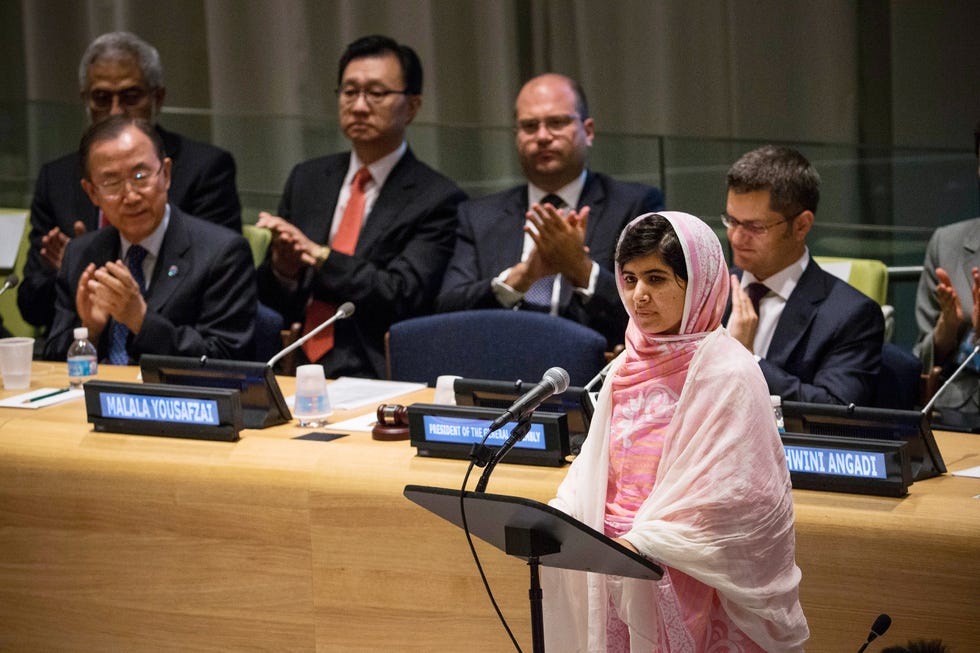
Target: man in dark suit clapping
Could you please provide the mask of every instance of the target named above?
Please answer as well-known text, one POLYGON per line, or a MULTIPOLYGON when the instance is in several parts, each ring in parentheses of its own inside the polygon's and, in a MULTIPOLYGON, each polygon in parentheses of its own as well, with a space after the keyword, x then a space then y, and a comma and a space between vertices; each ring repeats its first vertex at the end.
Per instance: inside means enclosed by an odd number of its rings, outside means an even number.
POLYGON ((357 307, 352 318, 338 322, 304 344, 300 358, 323 365, 328 376, 384 377, 384 335, 391 323, 430 311, 452 248, 457 206, 466 196, 452 181, 415 158, 404 137, 422 102, 422 67, 414 50, 385 36, 367 36, 350 43, 339 62, 337 83, 340 123, 352 151, 309 160, 296 166, 287 180, 277 216, 262 212, 256 225, 273 231, 273 243, 258 275, 260 300, 282 313, 288 321, 303 321, 305 334, 334 314, 337 306, 349 300, 357 307))
MULTIPOLYGON (((236 168, 232 156, 226 151, 163 129, 156 122, 165 97, 162 66, 158 52, 153 46, 127 31, 102 34, 90 44, 83 55, 79 69, 80 94, 93 124, 112 115, 123 115, 144 120, 154 125, 173 164, 169 201, 190 214, 241 232, 240 204, 235 183, 236 168)), ((105 224, 99 209, 81 187, 82 165, 77 151, 43 165, 39 173, 31 208, 30 248, 18 297, 18 306, 25 320, 38 327, 50 326, 54 315, 55 278, 61 265, 64 249, 70 239, 105 224)))
POLYGON ((518 155, 528 183, 490 196, 469 201, 460 206, 456 247, 436 303, 439 312, 487 308, 518 308, 546 312, 575 320, 604 334, 611 348, 623 341, 627 317, 615 286, 613 256, 622 227, 638 215, 663 209, 663 197, 658 189, 640 184, 620 182, 586 168, 587 155, 596 134, 582 88, 567 76, 546 73, 525 83, 515 102, 515 136, 518 155))
POLYGON ((173 165, 156 130, 148 122, 123 116, 113 116, 92 125, 81 139, 82 187, 107 220, 108 226, 75 237, 66 246, 56 285, 55 318, 43 353, 48 360, 64 360, 76 327, 85 326, 103 361, 119 365, 136 364, 143 353, 229 359, 241 358, 251 343, 256 306, 254 271, 249 245, 241 234, 187 214, 167 200, 173 165))
POLYGON ((815 219, 819 195, 820 177, 805 156, 787 147, 765 146, 745 154, 729 169, 726 213, 722 215, 734 258, 731 313, 726 325, 731 334, 756 355, 771 392, 784 400, 823 403, 869 405, 874 395, 874 384, 880 368, 884 328, 882 310, 875 302, 845 282, 823 270, 811 257, 805 241, 815 219))

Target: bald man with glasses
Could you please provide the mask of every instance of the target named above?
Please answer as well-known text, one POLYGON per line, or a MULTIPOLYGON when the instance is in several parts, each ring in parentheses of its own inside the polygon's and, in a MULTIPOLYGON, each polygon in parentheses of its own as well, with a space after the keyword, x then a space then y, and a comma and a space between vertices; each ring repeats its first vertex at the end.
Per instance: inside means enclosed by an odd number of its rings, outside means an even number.
POLYGON ((641 184, 621 182, 587 169, 587 156, 595 137, 595 125, 580 85, 566 76, 548 73, 533 78, 522 87, 515 102, 515 145, 527 183, 487 197, 472 200, 462 204, 454 254, 436 302, 440 312, 489 308, 508 308, 545 312, 577 321, 605 335, 610 350, 623 342, 627 318, 615 285, 613 256, 621 228, 638 215, 663 209, 663 196, 658 189, 641 184))
MULTIPOLYGON (((228 152, 212 145, 198 142, 162 128, 156 122, 166 94, 160 57, 153 46, 127 31, 102 34, 90 43, 82 57, 79 67, 80 94, 91 124, 116 114, 144 120, 153 125, 163 142, 168 157, 174 162, 169 193, 170 201, 187 213, 241 232, 241 208, 237 191, 235 162, 228 152)), ((82 166, 76 151, 41 166, 31 207, 30 248, 18 297, 18 306, 25 320, 38 327, 49 327, 54 316, 55 278, 60 268, 65 248, 71 238, 105 225, 105 219, 81 186, 82 166)))
POLYGON ((840 279, 821 269, 811 258, 805 241, 814 221, 818 203, 820 177, 805 156, 787 147, 765 146, 743 155, 729 170, 726 212, 722 216, 733 255, 731 311, 726 324, 729 332, 756 356, 772 394, 781 396, 784 401, 870 405, 881 361, 884 326, 882 311, 875 302, 840 279))

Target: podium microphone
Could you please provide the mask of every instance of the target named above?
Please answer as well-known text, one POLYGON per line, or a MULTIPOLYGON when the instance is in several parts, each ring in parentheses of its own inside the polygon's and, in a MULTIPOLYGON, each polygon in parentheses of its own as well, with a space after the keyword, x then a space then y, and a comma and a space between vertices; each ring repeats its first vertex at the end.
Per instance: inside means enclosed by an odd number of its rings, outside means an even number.
POLYGON ((349 317, 354 313, 355 307, 353 303, 349 302, 345 302, 339 307, 334 315, 288 346, 273 356, 266 364, 267 367, 271 367, 283 357, 290 352, 301 346, 307 341, 328 326, 339 320, 349 317))
POLYGON ((545 372, 541 381, 533 388, 517 400, 507 411, 492 422, 488 431, 487 436, 509 422, 518 421, 517 425, 511 432, 507 440, 491 456, 475 488, 475 492, 484 492, 492 472, 496 465, 527 433, 530 427, 529 416, 541 403, 553 395, 562 393, 568 388, 570 381, 567 371, 559 367, 552 367, 545 372))
POLYGON ((552 367, 545 372, 540 382, 516 401, 508 410, 493 421, 490 426, 489 432, 494 432, 507 423, 516 420, 533 411, 542 403, 554 394, 559 394, 566 391, 569 386, 570 380, 567 371, 560 367, 552 367))
POLYGON ((19 279, 15 273, 11 273, 7 278, 0 289, 0 296, 9 289, 15 288, 19 283, 19 279))
POLYGON ((962 363, 933 396, 921 411, 922 415, 929 415, 931 409, 936 401, 977 355, 980 350, 980 344, 977 344, 972 351, 962 363))
POLYGON ((862 653, 872 641, 886 632, 891 625, 892 621, 889 615, 882 613, 875 620, 871 628, 870 634, 865 642, 858 651, 858 653, 862 653))

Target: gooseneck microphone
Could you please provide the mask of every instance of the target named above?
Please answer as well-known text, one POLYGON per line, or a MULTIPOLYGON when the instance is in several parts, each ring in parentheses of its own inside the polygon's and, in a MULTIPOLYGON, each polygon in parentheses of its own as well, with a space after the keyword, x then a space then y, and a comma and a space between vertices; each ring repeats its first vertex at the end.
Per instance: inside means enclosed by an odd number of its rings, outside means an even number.
POLYGON ((506 441, 493 454, 486 466, 476 486, 475 491, 484 492, 494 467, 528 432, 530 425, 529 419, 531 414, 540 404, 553 395, 562 393, 568 388, 570 381, 567 371, 559 367, 552 367, 545 372, 541 381, 533 388, 518 399, 507 411, 492 422, 488 431, 488 435, 509 422, 518 422, 506 441))
POLYGON ((0 296, 9 289, 15 288, 19 283, 19 278, 15 273, 11 273, 7 278, 0 289, 0 296))
POLYGON ((961 364, 940 388, 935 393, 928 403, 921 409, 921 414, 928 415, 936 401, 977 355, 980 350, 980 344, 977 344, 972 351, 961 364))
POLYGON ((339 307, 334 315, 288 346, 273 356, 266 364, 269 368, 272 366, 288 353, 301 346, 307 341, 321 331, 338 320, 348 318, 354 313, 355 307, 353 303, 349 302, 343 302, 339 307))
POLYGON ((532 412, 542 403, 553 395, 565 392, 569 386, 570 380, 567 371, 560 367, 552 367, 545 372, 541 381, 530 390, 519 398, 508 410, 493 421, 490 426, 489 432, 494 432, 505 424, 519 419, 532 412))
POLYGON ((876 618, 866 641, 857 652, 859 653, 863 653, 869 644, 878 637, 884 634, 891 625, 892 621, 889 615, 882 613, 876 618))

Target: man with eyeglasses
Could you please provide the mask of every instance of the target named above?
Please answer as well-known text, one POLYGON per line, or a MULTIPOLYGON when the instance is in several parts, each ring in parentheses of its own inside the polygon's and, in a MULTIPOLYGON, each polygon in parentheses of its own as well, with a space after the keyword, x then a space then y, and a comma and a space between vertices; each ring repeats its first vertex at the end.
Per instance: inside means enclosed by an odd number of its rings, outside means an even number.
POLYGON ((805 156, 787 147, 765 146, 743 155, 727 172, 727 208, 722 217, 733 254, 731 313, 726 324, 730 333, 755 354, 772 394, 781 396, 783 400, 835 404, 870 405, 881 361, 884 326, 882 311, 875 302, 840 279, 821 269, 811 258, 805 241, 813 224, 819 198, 820 177, 805 156))
POLYGON ((406 141, 406 131, 422 104, 422 65, 413 49, 385 36, 366 36, 349 44, 338 62, 337 90, 340 127, 351 144, 351 151, 313 159, 295 166, 286 183, 276 216, 262 212, 257 225, 272 230, 273 242, 258 274, 260 300, 279 311, 289 322, 302 321, 304 335, 333 315, 340 303, 353 302, 357 312, 303 344, 299 360, 322 364, 328 376, 385 377, 384 335, 392 323, 429 311, 452 249, 457 206, 466 196, 452 181, 415 158, 406 141))
POLYGON ((536 310, 566 317, 597 330, 606 337, 610 349, 623 342, 627 317, 616 288, 613 257, 618 236, 627 222, 639 215, 663 209, 663 197, 658 189, 641 184, 621 182, 587 169, 587 155, 595 137, 595 127, 582 88, 569 77, 549 73, 533 78, 523 86, 515 101, 515 144, 527 183, 487 197, 471 200, 461 205, 455 250, 437 300, 437 311, 497 308, 536 310))
MULTIPOLYGON (((98 209, 81 187, 82 167, 77 151, 43 165, 39 173, 31 208, 30 248, 18 297, 18 305, 25 320, 38 327, 50 326, 54 313, 54 284, 66 244, 71 238, 104 225, 98 209)), ((155 124, 165 96, 162 65, 156 48, 130 33, 114 32, 101 35, 89 45, 82 57, 79 68, 80 93, 92 124, 112 115, 125 115, 155 124)), ((168 155, 174 161, 169 198, 171 202, 188 213, 241 232, 240 204, 235 181, 235 162, 228 152, 208 144, 197 142, 155 125, 168 155)))
POLYGON ((146 121, 119 115, 94 123, 83 136, 78 150, 83 164, 82 187, 107 220, 108 226, 75 237, 67 244, 56 282, 55 317, 43 354, 48 360, 65 360, 75 327, 85 326, 104 363, 124 365, 137 363, 143 353, 229 359, 239 358, 249 352, 256 309, 256 292, 250 246, 241 234, 192 216, 168 201, 173 165, 156 130, 146 121))

